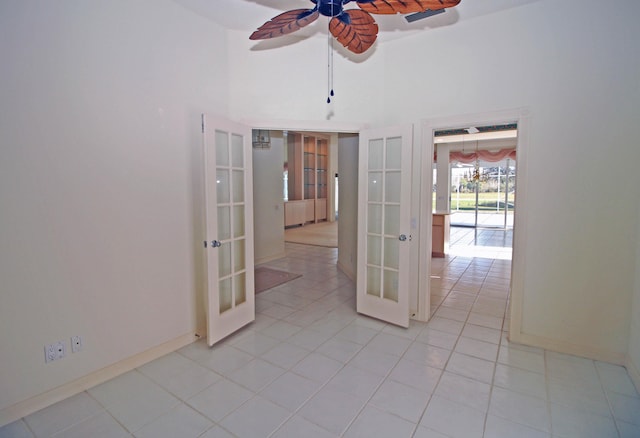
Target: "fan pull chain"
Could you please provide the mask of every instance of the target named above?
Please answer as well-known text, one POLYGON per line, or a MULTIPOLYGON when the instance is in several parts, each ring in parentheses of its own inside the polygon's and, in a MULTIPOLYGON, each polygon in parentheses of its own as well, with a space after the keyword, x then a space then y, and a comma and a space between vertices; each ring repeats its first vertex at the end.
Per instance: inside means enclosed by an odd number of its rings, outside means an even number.
POLYGON ((334 95, 333 84, 333 72, 334 68, 333 51, 333 40, 331 35, 329 32, 328 39, 328 55, 327 53, 328 61, 328 88, 327 86, 328 91, 327 104, 331 103, 331 99, 334 95))
MULTIPOLYGON (((328 29, 328 52, 327 56, 328 60, 328 91, 327 104, 331 104, 331 99, 334 95, 333 84, 333 72, 334 68, 333 59, 333 40, 332 35, 330 29, 328 29)), ((334 17, 334 3, 331 3, 331 16, 334 17)))

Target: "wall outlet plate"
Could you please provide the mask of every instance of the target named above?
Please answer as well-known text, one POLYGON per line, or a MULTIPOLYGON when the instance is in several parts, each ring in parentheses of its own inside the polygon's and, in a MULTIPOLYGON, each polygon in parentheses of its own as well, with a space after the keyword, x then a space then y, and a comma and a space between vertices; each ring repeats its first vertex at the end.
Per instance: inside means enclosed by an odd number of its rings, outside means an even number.
POLYGON ((44 346, 45 358, 46 363, 54 361, 60 359, 64 358, 66 354, 66 346, 64 341, 59 341, 55 343, 49 344, 44 346))
POLYGON ((83 344, 81 336, 71 336, 71 349, 72 353, 76 353, 82 351, 83 347, 83 344))

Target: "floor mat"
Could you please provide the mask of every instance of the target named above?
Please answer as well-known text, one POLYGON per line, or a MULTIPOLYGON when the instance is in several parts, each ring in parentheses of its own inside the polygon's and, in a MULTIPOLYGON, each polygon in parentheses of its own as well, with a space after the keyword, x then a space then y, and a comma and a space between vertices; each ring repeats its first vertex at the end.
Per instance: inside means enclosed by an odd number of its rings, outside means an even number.
POLYGON ((255 292, 256 294, 280 285, 302 276, 298 274, 281 271, 265 267, 257 267, 255 270, 255 292))

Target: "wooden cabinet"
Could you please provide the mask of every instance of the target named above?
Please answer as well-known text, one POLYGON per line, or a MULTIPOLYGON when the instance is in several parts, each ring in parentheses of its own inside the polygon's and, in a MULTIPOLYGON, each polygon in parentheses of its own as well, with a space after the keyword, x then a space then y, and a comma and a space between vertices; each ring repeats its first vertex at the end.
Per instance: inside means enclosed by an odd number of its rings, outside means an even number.
POLYGON ((284 203, 285 226, 300 225, 304 224, 306 221, 306 216, 305 203, 302 201, 290 201, 284 203))
POLYGON ((329 153, 329 139, 321 136, 289 131, 287 135, 288 179, 288 188, 289 200, 285 204, 285 226, 315 222, 327 219, 327 195, 329 179, 328 175, 329 153), (304 221, 299 222, 299 214, 303 214, 304 221))
POLYGON ((304 148, 303 155, 303 172, 304 176, 303 180, 304 184, 303 188, 304 190, 304 199, 316 199, 316 141, 315 137, 303 137, 304 148))
MULTIPOLYGON (((316 199, 323 199, 326 207, 327 190, 329 180, 328 177, 328 140, 324 139, 318 139, 316 145, 316 199)), ((326 208, 325 209, 325 219, 326 217, 326 208)))
POLYGON ((285 226, 302 225, 308 222, 312 222, 316 220, 315 214, 316 210, 316 200, 295 200, 293 201, 289 201, 284 203, 285 226))
POLYGON ((450 222, 450 217, 448 213, 433 213, 432 220, 432 257, 445 257, 449 250, 450 222))
POLYGON ((327 199, 325 198, 323 199, 316 199, 315 202, 315 217, 316 221, 322 220, 326 220, 327 218, 327 199))

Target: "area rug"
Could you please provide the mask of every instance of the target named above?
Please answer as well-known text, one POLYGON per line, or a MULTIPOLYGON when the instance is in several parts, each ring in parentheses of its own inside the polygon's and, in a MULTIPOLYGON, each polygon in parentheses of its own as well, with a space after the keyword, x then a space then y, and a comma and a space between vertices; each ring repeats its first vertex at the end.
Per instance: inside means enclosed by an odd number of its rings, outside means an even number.
POLYGON ((255 293, 257 294, 290 281, 302 276, 298 274, 281 271, 265 267, 257 267, 254 272, 255 274, 255 293))
POLYGON ((289 228, 285 229, 285 241, 287 242, 303 244, 336 248, 338 243, 338 238, 337 234, 338 228, 338 221, 333 222, 322 222, 315 224, 310 224, 302 226, 289 228))

